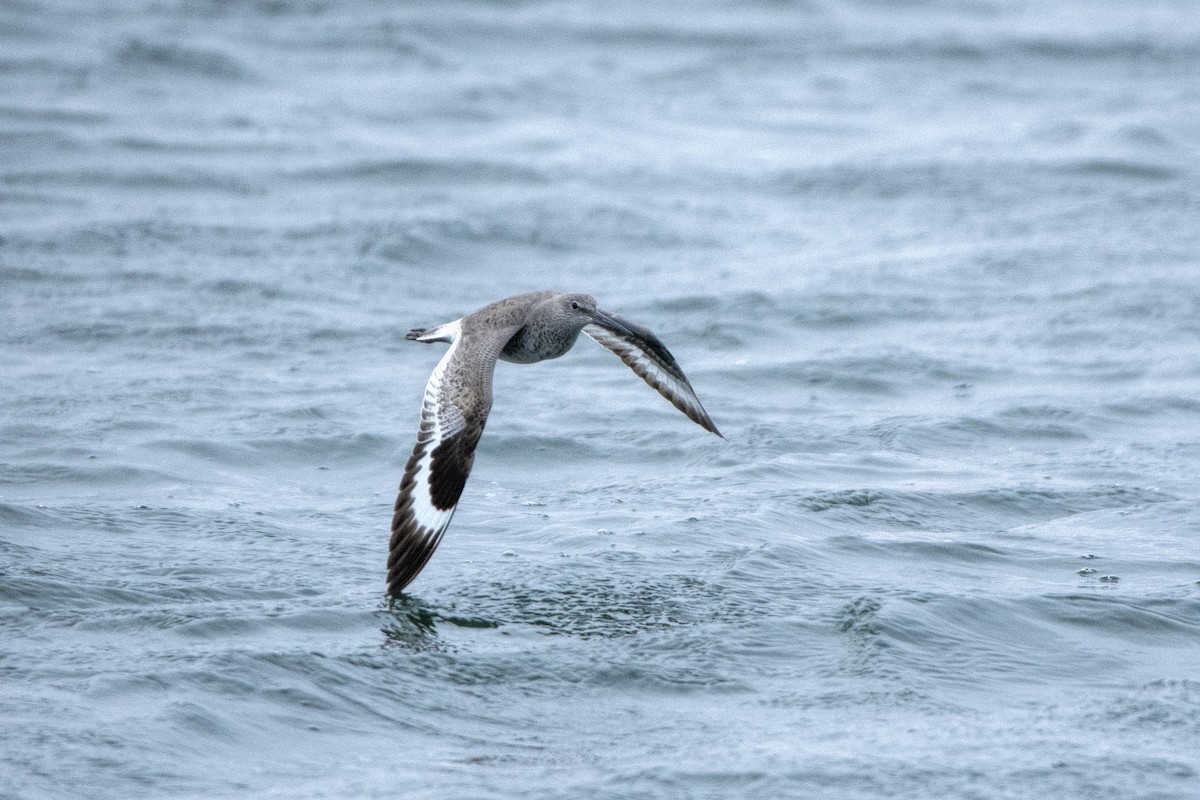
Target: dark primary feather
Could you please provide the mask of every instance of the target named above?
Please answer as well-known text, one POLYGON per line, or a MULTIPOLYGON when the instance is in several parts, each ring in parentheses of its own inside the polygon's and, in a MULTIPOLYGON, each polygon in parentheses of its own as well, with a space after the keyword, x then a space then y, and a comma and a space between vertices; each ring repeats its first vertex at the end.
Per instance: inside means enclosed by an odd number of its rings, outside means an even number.
POLYGON ((413 452, 408 461, 399 489, 393 515, 389 548, 387 581, 389 593, 397 594, 421 569, 435 550, 445 529, 445 524, 439 529, 426 527, 417 520, 413 508, 416 486, 416 472, 419 464, 425 458, 432 436, 432 421, 423 420, 413 452))
POLYGON ((452 510, 456 505, 461 495, 473 464, 474 451, 483 431, 483 425, 477 425, 469 428, 445 440, 434 449, 432 455, 430 482, 430 494, 432 503, 435 508, 445 511, 452 510))

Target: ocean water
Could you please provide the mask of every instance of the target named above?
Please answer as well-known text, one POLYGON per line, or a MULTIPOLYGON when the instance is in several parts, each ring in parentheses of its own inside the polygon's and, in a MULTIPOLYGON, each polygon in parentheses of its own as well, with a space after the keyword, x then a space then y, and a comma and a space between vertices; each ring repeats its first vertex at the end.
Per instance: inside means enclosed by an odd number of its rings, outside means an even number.
POLYGON ((1198 798, 1200 791, 1200 18, 1191 2, 936 0, 687 3, 88 2, 0 1, 0 798, 1198 798), (603 307, 653 328, 673 350, 727 441, 704 433, 588 340, 559 361, 497 367, 495 405, 458 513, 437 555, 396 603, 383 595, 390 504, 414 437, 423 386, 443 347, 404 341, 408 328, 442 323, 509 294, 543 288, 593 293, 603 307))

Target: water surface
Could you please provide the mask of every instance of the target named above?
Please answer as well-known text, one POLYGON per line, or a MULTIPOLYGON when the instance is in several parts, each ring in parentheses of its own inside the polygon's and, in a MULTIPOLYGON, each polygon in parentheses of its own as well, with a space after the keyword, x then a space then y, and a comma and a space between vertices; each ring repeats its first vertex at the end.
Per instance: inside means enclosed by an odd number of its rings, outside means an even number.
POLYGON ((1200 511, 1200 216, 1200 24, 1188 3, 716 2, 657 9, 637 3, 78 3, 0 3, 0 718, 0 795, 7 797, 468 797, 1191 798, 1200 793, 1200 511), (442 323, 508 294, 543 288, 592 292, 604 307, 652 327, 674 351, 727 441, 705 434, 589 341, 559 361, 497 369, 496 402, 462 503, 440 552, 397 604, 382 595, 388 519, 427 377, 442 350, 404 341, 407 328, 442 323))

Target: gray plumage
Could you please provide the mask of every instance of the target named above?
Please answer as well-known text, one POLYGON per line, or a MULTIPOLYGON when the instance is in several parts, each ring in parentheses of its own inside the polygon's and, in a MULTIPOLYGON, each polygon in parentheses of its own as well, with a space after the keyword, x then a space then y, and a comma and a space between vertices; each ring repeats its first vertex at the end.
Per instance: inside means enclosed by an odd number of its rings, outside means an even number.
POLYGON ((450 347, 432 373, 426 388, 416 444, 404 472, 394 510, 388 562, 388 591, 395 596, 416 577, 436 548, 451 519, 472 466, 475 448, 483 431, 492 402, 492 378, 497 359, 522 364, 560 357, 572 348, 581 331, 616 354, 628 366, 694 422, 720 436, 674 357, 650 330, 598 308, 589 295, 540 291, 509 297, 482 308, 462 318, 434 328, 412 330, 406 338, 423 342, 449 341, 450 347))

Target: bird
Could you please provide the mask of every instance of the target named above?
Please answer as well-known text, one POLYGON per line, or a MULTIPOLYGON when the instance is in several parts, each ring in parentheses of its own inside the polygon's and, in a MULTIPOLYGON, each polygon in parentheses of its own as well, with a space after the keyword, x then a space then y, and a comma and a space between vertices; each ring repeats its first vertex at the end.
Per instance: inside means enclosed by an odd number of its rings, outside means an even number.
POLYGON ((546 290, 519 294, 491 303, 463 317, 435 327, 411 329, 405 339, 425 343, 446 342, 450 345, 430 376, 425 389, 416 443, 405 467, 393 512, 387 567, 387 592, 395 598, 419 574, 441 541, 461 497, 492 403, 494 370, 498 360, 525 365, 562 356, 572 348, 581 332, 617 355, 634 372, 695 423, 723 439, 670 351, 649 329, 599 308, 593 296, 546 290))

